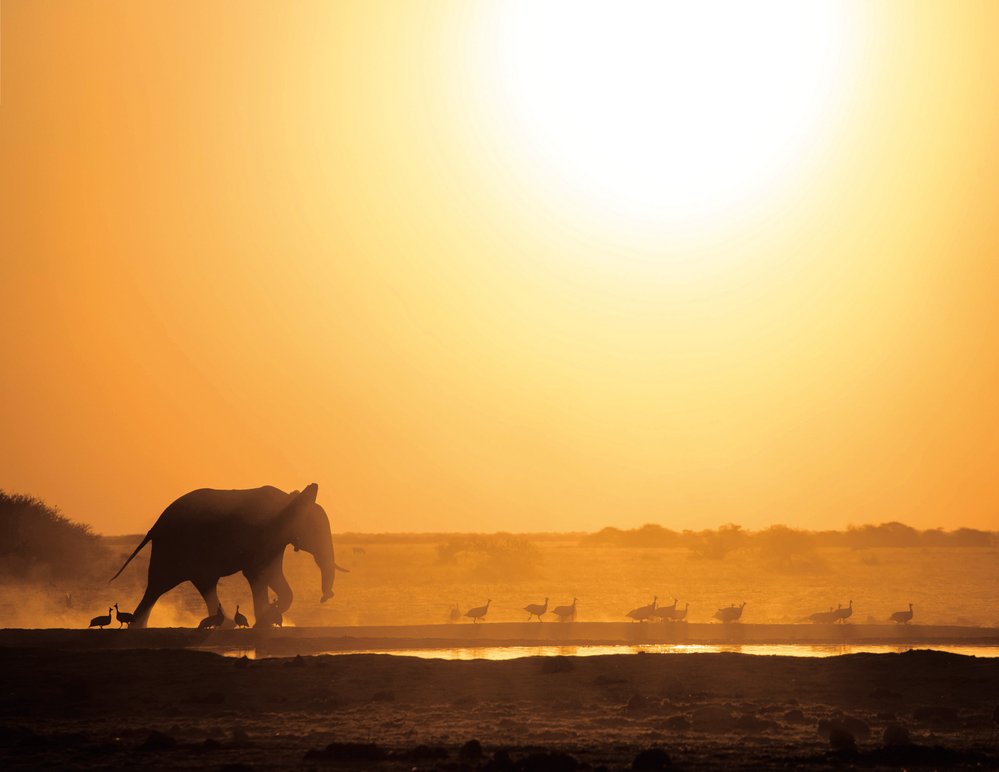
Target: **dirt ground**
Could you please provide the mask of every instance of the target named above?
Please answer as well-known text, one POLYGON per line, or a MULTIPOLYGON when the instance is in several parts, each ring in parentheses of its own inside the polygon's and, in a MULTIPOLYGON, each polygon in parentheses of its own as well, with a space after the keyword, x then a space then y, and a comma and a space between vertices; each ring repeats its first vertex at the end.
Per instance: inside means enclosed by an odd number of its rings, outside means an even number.
POLYGON ((408 770, 531 770, 709 768, 773 769, 999 767, 999 660, 920 651, 898 654, 863 654, 817 659, 719 654, 640 654, 586 657, 551 657, 498 661, 442 661, 383 655, 346 655, 257 660, 226 658, 206 652, 172 650, 70 651, 7 648, 0 652, 0 765, 3 769, 56 768, 264 769, 309 768, 408 770))

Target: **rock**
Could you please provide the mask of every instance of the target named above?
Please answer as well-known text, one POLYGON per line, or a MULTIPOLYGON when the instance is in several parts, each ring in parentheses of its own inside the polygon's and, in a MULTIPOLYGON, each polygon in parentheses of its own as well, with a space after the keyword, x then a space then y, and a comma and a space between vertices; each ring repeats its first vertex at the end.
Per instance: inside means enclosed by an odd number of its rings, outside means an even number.
POLYGON ((909 732, 905 727, 897 723, 890 723, 885 727, 882 738, 883 745, 887 747, 892 747, 905 746, 911 743, 909 732))
POLYGON ((459 750, 459 759, 465 763, 471 763, 476 762, 482 758, 483 754, 483 749, 481 743, 476 739, 471 739, 464 743, 459 750))
POLYGON ((836 751, 852 751, 856 749, 856 740, 853 734, 841 725, 835 727, 830 731, 829 738, 829 742, 832 749, 836 751))
POLYGON ((802 710, 798 708, 794 708, 785 712, 782 717, 785 722, 795 724, 801 724, 808 723, 808 720, 802 710))
POLYGON ((662 748, 651 748, 640 751, 634 758, 632 764, 632 769, 641 772, 655 772, 672 768, 672 760, 668 753, 662 748))
POLYGON ((664 728, 674 731, 688 731, 691 727, 691 722, 686 716, 678 714, 669 717, 663 722, 664 728))

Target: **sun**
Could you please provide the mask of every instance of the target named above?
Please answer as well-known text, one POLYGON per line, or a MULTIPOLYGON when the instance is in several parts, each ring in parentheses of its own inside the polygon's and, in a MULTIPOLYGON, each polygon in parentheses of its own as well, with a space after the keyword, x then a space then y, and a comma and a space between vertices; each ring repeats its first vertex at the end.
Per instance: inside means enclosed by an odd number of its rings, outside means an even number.
POLYGON ((491 45, 489 53, 497 107, 524 153, 535 182, 577 211, 649 226, 664 226, 708 220, 773 191, 814 152, 836 111, 847 59, 847 11, 842 4, 814 2, 745 3, 739 2, 673 2, 661 1, 614 3, 562 2, 503 3, 489 20, 491 45))

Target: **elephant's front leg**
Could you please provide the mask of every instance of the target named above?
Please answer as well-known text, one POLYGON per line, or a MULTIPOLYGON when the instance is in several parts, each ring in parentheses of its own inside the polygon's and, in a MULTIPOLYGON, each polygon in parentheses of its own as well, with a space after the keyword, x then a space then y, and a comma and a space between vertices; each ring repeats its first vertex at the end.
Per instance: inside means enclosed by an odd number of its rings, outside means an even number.
POLYGON ((268 590, 268 583, 262 571, 244 570, 244 575, 250 586, 253 600, 255 617, 254 622, 255 627, 261 625, 261 620, 266 620, 270 605, 268 590))
POLYGON ((286 612, 292 604, 293 598, 293 592, 288 582, 283 573, 283 555, 279 555, 278 558, 269 565, 265 575, 268 586, 277 594, 277 601, 278 607, 282 614, 286 612))

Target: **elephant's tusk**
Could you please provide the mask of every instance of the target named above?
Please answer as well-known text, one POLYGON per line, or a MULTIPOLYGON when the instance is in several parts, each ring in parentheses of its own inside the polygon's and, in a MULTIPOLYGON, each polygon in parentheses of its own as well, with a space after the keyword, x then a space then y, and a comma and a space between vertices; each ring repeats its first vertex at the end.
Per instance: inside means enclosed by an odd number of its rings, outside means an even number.
POLYGON ((334 563, 334 569, 342 572, 350 572, 350 570, 341 566, 335 562, 334 563))

